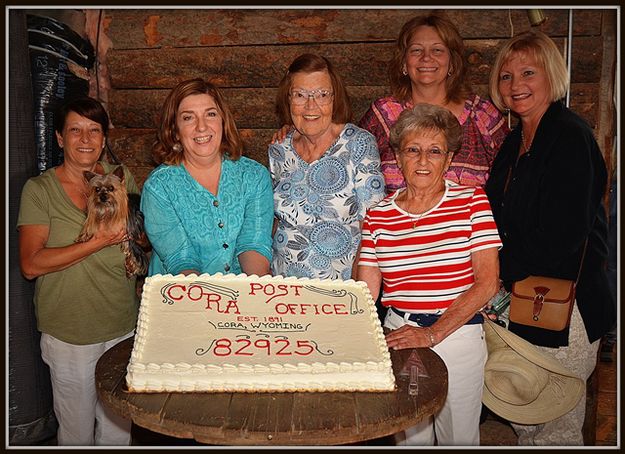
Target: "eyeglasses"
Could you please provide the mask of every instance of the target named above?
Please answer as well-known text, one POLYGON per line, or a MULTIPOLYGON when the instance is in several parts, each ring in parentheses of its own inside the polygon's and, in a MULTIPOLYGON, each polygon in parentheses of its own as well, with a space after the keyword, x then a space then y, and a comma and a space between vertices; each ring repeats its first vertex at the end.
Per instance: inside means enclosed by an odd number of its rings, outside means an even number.
MULTIPOLYGON (((437 147, 433 147, 424 151, 428 160, 434 161, 443 159, 449 152, 441 149, 437 147)), ((407 147, 401 150, 401 152, 410 158, 420 159, 423 152, 424 152, 421 148, 414 146, 410 146, 412 147, 407 147)))
POLYGON ((304 105, 311 97, 315 100, 318 105, 326 105, 332 102, 333 93, 331 91, 323 89, 318 90, 292 90, 289 94, 291 101, 294 105, 304 105))

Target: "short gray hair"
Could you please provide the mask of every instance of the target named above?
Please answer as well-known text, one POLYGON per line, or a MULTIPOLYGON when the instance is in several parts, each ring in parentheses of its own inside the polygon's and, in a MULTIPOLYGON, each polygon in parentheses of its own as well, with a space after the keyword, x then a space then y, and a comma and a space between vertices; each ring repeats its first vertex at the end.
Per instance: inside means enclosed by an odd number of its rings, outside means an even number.
POLYGON ((402 141, 408 133, 429 131, 442 133, 446 140, 447 147, 449 152, 454 153, 460 149, 462 142, 462 128, 457 119, 448 109, 434 105, 422 103, 416 105, 411 109, 404 110, 391 130, 390 135, 390 143, 395 152, 398 152, 402 141))

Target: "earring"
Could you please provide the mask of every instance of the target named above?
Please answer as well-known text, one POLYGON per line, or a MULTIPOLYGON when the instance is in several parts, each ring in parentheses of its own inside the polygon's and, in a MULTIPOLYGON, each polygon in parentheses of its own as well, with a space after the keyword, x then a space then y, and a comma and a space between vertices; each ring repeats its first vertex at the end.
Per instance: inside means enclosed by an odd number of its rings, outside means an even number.
POLYGON ((405 65, 402 69, 402 74, 405 76, 407 76, 408 73, 406 68, 405 65))
POLYGON ((173 151, 179 153, 183 151, 183 149, 182 145, 178 142, 176 142, 172 147, 173 151))
POLYGON ((447 74, 448 77, 452 75, 453 73, 453 71, 451 67, 450 67, 447 74))
POLYGON ((503 113, 507 118, 507 124, 509 129, 511 129, 511 110, 506 106, 503 113))

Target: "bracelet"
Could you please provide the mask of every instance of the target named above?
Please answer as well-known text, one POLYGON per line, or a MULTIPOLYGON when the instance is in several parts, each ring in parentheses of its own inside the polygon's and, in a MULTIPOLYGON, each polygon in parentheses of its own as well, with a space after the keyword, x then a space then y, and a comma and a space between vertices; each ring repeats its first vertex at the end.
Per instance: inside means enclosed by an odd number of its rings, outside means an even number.
POLYGON ((435 338, 432 332, 431 328, 427 327, 429 328, 426 328, 427 332, 430 342, 430 348, 434 347, 436 344, 435 338))

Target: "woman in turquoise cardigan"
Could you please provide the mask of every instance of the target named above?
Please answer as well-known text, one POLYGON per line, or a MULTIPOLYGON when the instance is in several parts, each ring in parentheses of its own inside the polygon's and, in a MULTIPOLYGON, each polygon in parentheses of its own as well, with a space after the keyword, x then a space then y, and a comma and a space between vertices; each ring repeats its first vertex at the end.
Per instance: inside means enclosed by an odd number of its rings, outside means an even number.
POLYGON ((141 207, 145 217, 145 228, 153 249, 148 275, 161 274, 241 273, 261 275, 268 274, 271 257, 273 210, 273 194, 269 171, 257 162, 242 156, 242 142, 232 116, 216 86, 199 78, 182 82, 173 89, 164 102, 157 142, 153 151, 154 160, 161 165, 150 174, 143 187, 141 207))

